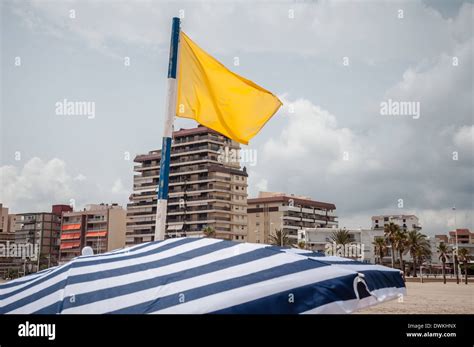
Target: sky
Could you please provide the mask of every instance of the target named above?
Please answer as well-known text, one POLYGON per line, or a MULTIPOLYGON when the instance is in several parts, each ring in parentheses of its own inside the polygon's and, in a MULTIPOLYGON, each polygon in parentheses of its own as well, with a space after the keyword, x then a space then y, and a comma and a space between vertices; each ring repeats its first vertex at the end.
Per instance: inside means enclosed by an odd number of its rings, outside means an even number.
MULTIPOLYGON (((1 2, 0 201, 14 213, 30 211, 48 211, 53 203, 72 203, 77 209, 89 203, 117 202, 125 206, 132 191, 134 156, 161 147, 161 142, 171 22, 173 16, 182 16, 182 29, 199 45, 233 71, 261 85, 279 96, 284 105, 245 149, 257 154, 257 161, 246 163, 249 174, 248 196, 255 197, 260 190, 293 193, 336 204, 340 227, 370 228, 372 214, 416 214, 426 234, 445 233, 456 226, 474 229, 473 28, 474 4, 470 1, 175 1, 5 1, 1 2), (57 104, 65 100, 95 103, 94 115, 58 115, 57 104), (414 105, 403 114, 382 114, 382 103, 414 105)), ((175 129, 196 126, 191 120, 176 119, 175 129)))

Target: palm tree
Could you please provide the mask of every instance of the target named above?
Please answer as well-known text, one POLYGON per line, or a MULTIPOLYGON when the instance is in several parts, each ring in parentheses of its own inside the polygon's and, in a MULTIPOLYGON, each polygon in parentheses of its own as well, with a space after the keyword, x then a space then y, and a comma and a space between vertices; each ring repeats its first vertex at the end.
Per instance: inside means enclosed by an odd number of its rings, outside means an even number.
POLYGON ((337 245, 342 245, 343 249, 344 255, 346 254, 345 251, 346 244, 350 244, 352 240, 349 231, 348 231, 344 229, 340 229, 340 230, 333 232, 331 236, 331 240, 337 245))
POLYGON ((463 262, 465 275, 465 284, 468 284, 468 262, 470 257, 469 252, 466 248, 460 248, 458 252, 459 257, 459 261, 463 262))
POLYGON ((449 254, 449 250, 447 245, 442 242, 441 242, 437 248, 437 252, 439 253, 439 258, 442 262, 442 272, 444 284, 446 284, 446 280, 445 267, 446 262, 449 257, 448 252, 449 254))
POLYGON ((202 231, 205 236, 205 237, 210 238, 216 238, 216 233, 215 229, 209 226, 206 226, 202 231))
MULTIPOLYGON (((415 258, 421 266, 423 264, 423 260, 431 256, 431 249, 428 241, 424 242, 426 243, 422 243, 420 247, 416 249, 415 254, 415 258)), ((416 265, 414 261, 414 277, 416 277, 416 265)))
POLYGON ((391 256, 392 268, 396 267, 395 266, 395 250, 393 245, 394 241, 394 237, 396 233, 400 230, 400 227, 396 224, 395 224, 391 222, 390 223, 385 225, 384 228, 384 232, 385 236, 389 242, 391 249, 391 256))
POLYGON ((269 237, 269 243, 276 246, 285 247, 290 245, 290 239, 288 236, 288 232, 281 229, 276 229, 274 234, 270 234, 269 237))
POLYGON ((417 230, 413 230, 408 232, 407 237, 407 248, 412 258, 413 262, 413 277, 417 277, 417 259, 420 260, 421 265, 421 257, 431 254, 429 243, 426 239, 427 236, 421 233, 417 230))
POLYGON ((373 244, 375 249, 375 253, 378 254, 379 260, 379 264, 383 264, 383 259, 387 246, 385 238, 381 237, 376 237, 372 243, 373 244))
POLYGON ((403 273, 404 277, 405 275, 405 270, 403 258, 403 254, 405 251, 407 244, 407 232, 399 229, 395 234, 393 238, 393 248, 399 252, 400 268, 403 273))
POLYGON ((459 284, 459 272, 458 261, 458 257, 457 252, 453 252, 453 268, 455 269, 456 279, 456 283, 459 284))

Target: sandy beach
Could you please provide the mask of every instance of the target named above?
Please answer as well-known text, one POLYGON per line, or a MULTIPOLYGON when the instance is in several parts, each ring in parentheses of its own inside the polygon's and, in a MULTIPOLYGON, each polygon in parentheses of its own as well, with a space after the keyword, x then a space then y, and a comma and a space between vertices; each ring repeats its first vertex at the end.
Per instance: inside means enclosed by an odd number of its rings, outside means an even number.
POLYGON ((371 314, 474 314, 474 284, 471 283, 467 285, 463 284, 434 282, 423 283, 415 282, 407 282, 407 296, 404 297, 402 302, 395 300, 380 304, 364 310, 359 311, 356 313, 371 314))

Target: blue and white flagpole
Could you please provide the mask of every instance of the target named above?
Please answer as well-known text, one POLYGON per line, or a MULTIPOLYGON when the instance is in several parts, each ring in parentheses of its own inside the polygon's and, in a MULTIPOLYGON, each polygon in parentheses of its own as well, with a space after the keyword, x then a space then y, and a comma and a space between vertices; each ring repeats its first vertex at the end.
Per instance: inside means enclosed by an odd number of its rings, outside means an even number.
POLYGON ((170 48, 168 73, 167 88, 167 95, 165 109, 165 118, 162 143, 159 184, 157 188, 157 205, 155 231, 155 241, 165 239, 166 227, 167 206, 168 194, 168 185, 170 165, 170 156, 174 118, 176 113, 177 91, 177 80, 176 82, 178 53, 180 26, 180 18, 174 17, 172 23, 171 41, 170 48))

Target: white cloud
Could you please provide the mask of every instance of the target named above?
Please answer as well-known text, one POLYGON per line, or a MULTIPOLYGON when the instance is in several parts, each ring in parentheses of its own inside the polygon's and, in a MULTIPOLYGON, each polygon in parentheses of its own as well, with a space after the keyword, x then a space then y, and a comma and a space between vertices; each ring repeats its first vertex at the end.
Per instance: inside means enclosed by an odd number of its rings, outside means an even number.
POLYGON ((129 197, 127 196, 130 195, 130 191, 124 187, 124 186, 121 179, 119 178, 117 178, 114 182, 111 191, 112 193, 125 196, 125 197, 129 197))
POLYGON ((255 185, 258 191, 267 191, 268 189, 268 180, 266 179, 260 179, 255 185))
POLYGON ((390 98, 394 100, 420 102, 421 118, 426 118, 429 122, 423 122, 423 126, 439 126, 440 124, 449 125, 456 121, 467 122, 472 122, 472 111, 473 103, 472 99, 473 49, 474 40, 471 33, 471 38, 463 43, 455 46, 452 50, 443 51, 439 56, 423 60, 414 66, 407 69, 404 73, 401 81, 385 92, 385 99, 390 98))
POLYGON ((40 159, 35 157, 26 162, 22 170, 12 166, 6 166, 0 167, 0 179, 2 188, 1 197, 1 201, 14 211, 24 211, 28 208, 35 210, 43 210, 48 211, 53 203, 69 203, 69 200, 75 197, 72 185, 73 180, 66 170, 66 166, 64 162, 56 158, 46 162, 40 159))
POLYGON ((468 152, 470 151, 472 153, 474 150, 474 126, 472 125, 470 126, 466 126, 460 127, 456 133, 454 135, 453 141, 456 146, 468 152))
POLYGON ((416 212, 418 216, 422 222, 422 226, 425 233, 432 233, 437 230, 442 230, 446 231, 452 230, 455 228, 462 228, 473 225, 473 219, 472 210, 466 209, 456 210, 455 214, 454 211, 450 208, 443 209, 428 209, 416 212))
MULTIPOLYGON (((393 126, 393 120, 379 123, 375 130, 360 134, 339 125, 336 116, 305 99, 292 100, 282 96, 284 104, 293 106, 294 112, 289 114, 290 107, 285 107, 277 117, 284 117, 286 123, 282 130, 261 146, 258 166, 250 169, 250 177, 255 176, 256 190, 260 190, 260 182, 265 181, 270 189, 292 193, 308 195, 317 200, 335 203, 342 218, 343 227, 370 227, 370 215, 381 213, 416 213, 428 228, 426 232, 435 232, 445 230, 447 226, 447 218, 443 217, 443 211, 453 204, 458 204, 466 217, 472 206, 472 164, 466 163, 458 167, 452 167, 458 163, 452 161, 448 147, 452 139, 446 136, 432 140, 438 131, 436 127, 423 137, 418 136, 416 129, 404 123, 393 126), (404 208, 398 209, 398 200, 403 198, 404 208), (439 154, 445 149, 445 156, 439 154)), ((457 134, 458 142, 464 143, 471 133, 471 128, 463 129, 457 134)), ((459 218, 459 227, 463 225, 472 228, 472 218, 459 218)))
POLYGON ((73 178, 75 179, 73 180, 78 181, 83 181, 87 179, 86 176, 82 175, 84 174, 79 174, 73 178))
POLYGON ((283 163, 285 168, 301 176, 312 172, 316 165, 322 169, 328 175, 338 175, 344 172, 356 170, 377 169, 380 164, 371 155, 375 149, 368 143, 364 143, 363 139, 354 134, 350 129, 338 126, 335 116, 318 106, 313 104, 308 100, 300 98, 292 101, 285 97, 281 97, 284 105, 291 105, 291 112, 289 107, 285 107, 278 115, 287 119, 287 124, 280 134, 275 136, 266 142, 263 147, 263 156, 266 163, 283 163))
POLYGON ((65 2, 53 2, 32 1, 17 5, 15 11, 32 30, 62 35, 66 41, 73 36, 85 41, 91 47, 107 52, 115 51, 117 43, 132 44, 150 48, 168 44, 171 18, 178 15, 179 10, 185 10, 183 28, 204 47, 208 47, 213 52, 234 52, 238 51, 257 52, 283 52, 330 57, 336 61, 345 56, 373 65, 381 61, 405 58, 408 50, 413 60, 435 56, 445 50, 450 51, 456 44, 465 40, 471 24, 472 4, 464 4, 455 20, 445 19, 434 9, 426 6, 420 1, 409 3, 381 2, 355 2, 323 1, 303 3, 245 2, 226 2, 222 3, 141 1, 136 3, 127 2, 105 1, 100 3, 71 1, 65 2), (76 10, 76 19, 68 18, 70 9, 76 10), (404 11, 404 19, 398 19, 398 11, 401 7, 404 11), (289 10, 294 10, 294 19, 289 18, 289 10), (427 40, 427 35, 434 36, 436 40, 427 40))
POLYGON ((69 204, 73 201, 76 208, 79 208, 85 204, 105 201, 107 196, 99 186, 88 182, 82 174, 73 175, 68 171, 66 163, 62 160, 55 158, 48 161, 35 157, 26 162, 22 168, 7 165, 0 167, 0 183, 1 181, 0 201, 12 211, 15 213, 41 211, 49 211, 52 204, 69 204))

